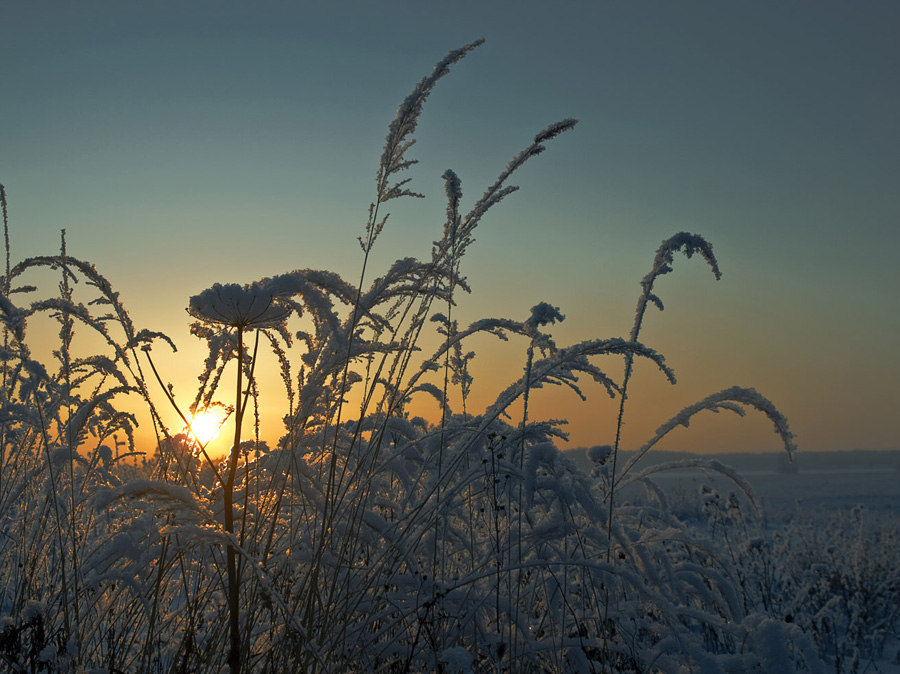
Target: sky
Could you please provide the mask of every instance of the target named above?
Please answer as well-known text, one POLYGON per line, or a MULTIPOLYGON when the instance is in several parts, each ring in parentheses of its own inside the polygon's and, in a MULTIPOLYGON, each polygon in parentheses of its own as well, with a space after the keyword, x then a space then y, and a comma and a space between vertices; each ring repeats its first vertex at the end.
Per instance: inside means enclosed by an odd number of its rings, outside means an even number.
MULTIPOLYGON (((163 375, 189 400, 203 347, 188 331, 187 299, 214 283, 245 283, 298 268, 330 269, 355 282, 363 259, 359 246, 387 126, 412 86, 447 52, 483 36, 487 41, 441 81, 426 105, 411 155, 421 161, 407 175, 427 199, 392 202, 391 218, 373 253, 373 270, 406 256, 427 257, 444 221, 443 170, 456 170, 469 206, 536 132, 565 117, 580 121, 515 176, 520 189, 486 217, 462 266, 473 292, 459 300, 461 322, 486 317, 528 318, 530 306, 546 300, 567 315, 551 332, 560 347, 594 337, 628 336, 642 279, 661 241, 680 230, 701 234, 712 243, 724 276, 717 282, 701 260, 680 258, 656 287, 666 311, 649 313, 640 339, 664 354, 680 380, 671 387, 651 365, 639 363, 629 397, 623 447, 636 448, 682 407, 732 385, 755 387, 787 414, 802 450, 899 449, 900 313, 895 295, 900 283, 900 189, 899 4, 892 2, 620 2, 572 1, 352 2, 4 2, 0 29, 0 180, 8 191, 12 261, 56 252, 65 227, 69 254, 93 262, 119 292, 137 325, 170 334, 180 352, 161 360, 163 375)), ((670 435, 663 448, 703 452, 779 450, 766 418, 705 416, 670 435)), ((611 443, 616 409, 596 386, 586 383, 587 403, 564 391, 540 391, 533 400, 532 415, 569 419, 570 447, 611 443)), ((483 406, 522 373, 527 343, 476 342, 474 404, 483 406)), ((601 366, 620 378, 622 362, 607 358, 601 366)), ((269 423, 285 412, 272 405, 269 423)))

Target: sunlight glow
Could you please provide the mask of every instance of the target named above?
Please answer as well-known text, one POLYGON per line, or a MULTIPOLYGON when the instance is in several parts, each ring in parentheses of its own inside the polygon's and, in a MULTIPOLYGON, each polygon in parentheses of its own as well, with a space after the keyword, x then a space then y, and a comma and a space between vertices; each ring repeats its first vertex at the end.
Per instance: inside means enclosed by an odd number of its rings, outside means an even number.
POLYGON ((185 427, 183 432, 187 433, 190 428, 192 432, 190 436, 201 444, 205 446, 217 436, 231 412, 231 408, 217 407, 209 407, 196 412, 191 419, 189 427, 185 427))

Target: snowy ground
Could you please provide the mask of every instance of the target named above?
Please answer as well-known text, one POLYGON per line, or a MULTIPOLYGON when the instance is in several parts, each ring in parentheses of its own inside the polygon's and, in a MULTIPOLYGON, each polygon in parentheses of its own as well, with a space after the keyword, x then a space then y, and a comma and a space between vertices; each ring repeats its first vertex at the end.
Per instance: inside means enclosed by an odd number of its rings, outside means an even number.
MULTIPOLYGON (((896 528, 900 521, 900 471, 894 469, 844 470, 809 470, 795 474, 783 474, 772 471, 739 471, 752 487, 758 502, 762 505, 769 531, 776 530, 787 525, 794 517, 810 522, 822 522, 822 526, 837 513, 850 510, 857 506, 865 506, 867 521, 896 528)), ((709 475, 696 471, 685 470, 657 473, 653 479, 664 492, 672 510, 685 518, 699 523, 705 518, 700 509, 701 493, 704 487, 714 489, 725 497, 736 490, 734 483, 717 474, 709 475)), ((878 661, 861 661, 859 673, 900 674, 900 639, 890 640, 878 661)), ((623 498, 634 497, 637 492, 632 491, 624 493, 623 498)))
MULTIPOLYGON (((650 466, 691 459, 714 459, 731 468, 749 482, 772 524, 789 520, 800 509, 807 513, 836 511, 862 505, 872 512, 896 513, 900 517, 900 451, 798 452, 792 465, 786 463, 784 454, 779 452, 706 455, 653 450, 642 458, 635 469, 642 470, 650 466), (783 472, 788 469, 796 472, 783 472)), ((665 492, 673 504, 696 502, 699 489, 704 485, 712 486, 725 494, 735 490, 735 485, 726 478, 692 469, 654 473, 653 479, 665 492)), ((575 449, 566 451, 568 457, 588 473, 593 467, 584 450, 575 449)), ((622 451, 619 466, 623 465, 632 455, 622 451)))
MULTIPOLYGON (((750 483, 771 524, 783 523, 801 511, 808 514, 852 508, 857 505, 863 505, 872 513, 889 512, 900 513, 900 471, 873 471, 867 470, 845 471, 826 471, 822 470, 791 474, 781 474, 773 472, 741 472, 742 476, 750 483)), ((707 475, 694 471, 673 471, 656 474, 655 480, 670 498, 673 507, 680 502, 685 504, 696 501, 696 496, 702 486, 712 486, 725 493, 735 490, 735 486, 724 477, 707 475)))

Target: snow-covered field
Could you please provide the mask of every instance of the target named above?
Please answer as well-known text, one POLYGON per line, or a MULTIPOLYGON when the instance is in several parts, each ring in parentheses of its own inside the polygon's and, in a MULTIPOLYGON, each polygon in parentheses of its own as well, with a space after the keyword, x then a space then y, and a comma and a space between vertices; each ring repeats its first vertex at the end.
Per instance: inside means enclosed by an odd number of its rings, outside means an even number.
MULTIPOLYGON (((863 506, 872 513, 900 513, 900 451, 867 452, 858 450, 839 452, 797 452, 792 463, 786 462, 784 453, 696 455, 684 452, 657 451, 646 454, 637 465, 636 472, 648 467, 700 459, 714 460, 736 471, 751 487, 754 496, 771 524, 784 523, 798 513, 808 516, 863 506)), ((653 480, 663 491, 671 507, 687 517, 691 517, 690 509, 697 507, 699 491, 706 485, 726 494, 739 489, 732 480, 712 470, 677 469, 653 473, 653 480)), ((592 465, 583 450, 570 450, 565 453, 583 470, 589 471, 592 465)), ((621 458, 624 463, 632 455, 624 451, 621 458)), ((626 495, 635 493, 635 484, 626 495)))
MULTIPOLYGON (((900 471, 856 470, 817 470, 794 474, 783 474, 775 472, 740 472, 749 483, 770 524, 783 523, 798 514, 809 516, 853 508, 860 504, 873 513, 900 513, 900 471)), ((686 505, 697 500, 697 494, 703 485, 715 486, 722 490, 734 491, 735 487, 727 478, 702 474, 695 471, 674 471, 659 474, 654 478, 669 496, 671 506, 681 501, 686 505)))
MULTIPOLYGON (((749 530, 758 532, 760 544, 769 552, 772 567, 762 572, 777 590, 771 597, 787 618, 797 621, 821 643, 829 643, 826 671, 900 673, 900 641, 895 623, 898 609, 900 542, 900 470, 870 467, 854 468, 849 452, 845 461, 834 461, 840 465, 791 473, 753 469, 741 472, 763 514, 752 526, 742 518, 741 512, 754 519, 747 499, 733 481, 713 471, 673 470, 654 474, 653 479, 671 511, 718 542, 722 553, 735 556, 739 566, 760 570, 749 546, 741 545, 749 530), (837 661, 833 655, 842 649, 843 657, 837 661)), ((656 504, 660 494, 652 495, 638 484, 632 484, 620 495, 625 502, 656 504)))

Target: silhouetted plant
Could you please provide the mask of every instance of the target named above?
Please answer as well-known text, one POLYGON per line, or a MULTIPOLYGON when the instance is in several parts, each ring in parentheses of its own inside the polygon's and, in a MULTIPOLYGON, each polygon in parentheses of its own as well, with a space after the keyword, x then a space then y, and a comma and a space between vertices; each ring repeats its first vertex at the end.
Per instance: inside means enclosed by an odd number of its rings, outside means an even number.
MULTIPOLYGON (((4 322, 3 387, 0 397, 0 652, 11 667, 175 672, 202 671, 405 672, 608 672, 706 670, 816 671, 820 663, 802 622, 772 617, 778 601, 756 589, 734 546, 724 558, 713 539, 659 507, 636 507, 615 497, 620 488, 652 476, 635 463, 665 435, 703 411, 758 409, 770 418, 789 453, 795 446, 785 418, 754 389, 731 387, 688 407, 661 427, 626 466, 617 465, 628 385, 637 357, 652 363, 674 384, 674 374, 660 354, 638 341, 647 304, 661 305, 653 287, 678 252, 701 255, 720 275, 708 241, 683 232, 663 242, 642 287, 630 338, 610 337, 559 347, 547 330, 564 316, 557 307, 539 301, 522 320, 489 318, 461 327, 455 314, 460 291, 469 292, 460 265, 484 214, 517 189, 509 180, 524 164, 577 122, 567 118, 536 134, 465 213, 461 179, 451 170, 443 174, 447 199, 443 231, 425 260, 402 258, 371 280, 370 255, 386 224, 385 203, 416 194, 398 174, 416 164, 408 155, 420 115, 433 86, 481 41, 449 53, 404 101, 389 128, 361 245, 363 257, 357 286, 326 270, 300 269, 245 284, 216 285, 189 298, 192 332, 209 346, 190 413, 226 400, 233 410, 234 434, 226 459, 216 462, 190 431, 172 435, 161 421, 159 396, 189 422, 151 357, 154 345, 173 343, 160 333, 136 329, 111 285, 93 266, 62 253, 8 265, 0 287, 0 318, 4 322), (584 376, 621 398, 615 443, 593 449, 594 475, 580 472, 554 442, 564 437, 560 422, 538 420, 531 393, 547 385, 564 385, 580 396, 584 376), (470 337, 483 334, 522 340, 525 372, 480 413, 471 409, 470 337), (257 369, 260 345, 271 348, 278 362, 287 408, 283 435, 272 449, 259 439, 257 369), (144 401, 157 434, 157 457, 140 469, 125 466, 118 448, 123 436, 132 457, 135 417, 113 404, 126 395, 144 401), (44 316, 56 319, 61 331, 52 366, 34 359, 28 325, 44 316), (37 292, 20 279, 41 267, 61 273, 58 296, 14 304, 15 294, 37 292), (410 400, 423 395, 436 399, 441 416, 433 422, 410 415, 410 400), (78 357, 75 327, 93 334, 103 353, 78 357), (625 359, 620 382, 600 367, 606 355, 625 359), (26 608, 41 601, 41 639, 26 608), (40 657, 26 654, 25 637, 42 644, 40 657), (252 411, 254 439, 244 436, 252 411), (450 406, 455 385, 462 410, 450 406), (433 326, 439 341, 424 338, 433 326)), ((744 483, 727 467, 704 463, 705 467, 744 483)))

